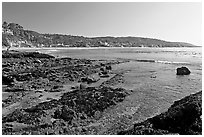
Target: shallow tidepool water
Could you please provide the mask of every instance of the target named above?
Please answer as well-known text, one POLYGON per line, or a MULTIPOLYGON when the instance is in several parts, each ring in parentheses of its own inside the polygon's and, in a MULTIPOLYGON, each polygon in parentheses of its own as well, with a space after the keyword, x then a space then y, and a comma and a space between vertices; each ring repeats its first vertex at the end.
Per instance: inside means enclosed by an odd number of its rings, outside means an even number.
POLYGON ((124 82, 114 85, 114 87, 120 87, 132 90, 132 94, 126 98, 123 102, 105 112, 103 118, 97 123, 90 125, 97 127, 99 131, 98 134, 106 134, 113 129, 117 132, 117 128, 127 128, 125 127, 120 127, 121 124, 115 126, 115 122, 121 118, 117 118, 124 115, 129 115, 130 117, 123 118, 127 121, 123 123, 126 125, 130 125, 136 122, 144 120, 157 114, 165 111, 172 105, 175 100, 178 100, 188 95, 202 90, 202 52, 201 48, 117 48, 106 48, 102 49, 67 49, 45 50, 38 50, 55 56, 64 57, 66 56, 74 58, 99 59, 125 59, 129 60, 129 62, 116 65, 113 66, 113 71, 118 72, 123 72, 124 78, 124 82), (176 68, 180 67, 185 66, 189 68, 191 72, 191 75, 181 76, 176 76, 176 68))

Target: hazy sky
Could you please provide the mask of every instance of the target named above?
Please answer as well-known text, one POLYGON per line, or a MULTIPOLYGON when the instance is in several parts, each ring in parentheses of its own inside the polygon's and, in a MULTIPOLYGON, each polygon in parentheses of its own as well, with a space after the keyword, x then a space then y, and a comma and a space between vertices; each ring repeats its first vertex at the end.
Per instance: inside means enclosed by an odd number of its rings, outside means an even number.
POLYGON ((169 41, 175 41, 188 42, 197 45, 201 45, 202 41, 201 35, 202 15, 202 3, 177 3, 149 3, 151 2, 141 3, 137 2, 131 3, 126 3, 122 2, 118 3, 69 3, 71 2, 63 3, 24 3, 2 3, 2 14, 3 18, 2 21, 12 22, 20 24, 26 29, 33 30, 42 33, 55 33, 86 36, 90 37, 97 36, 137 36, 144 37, 161 39, 169 41))

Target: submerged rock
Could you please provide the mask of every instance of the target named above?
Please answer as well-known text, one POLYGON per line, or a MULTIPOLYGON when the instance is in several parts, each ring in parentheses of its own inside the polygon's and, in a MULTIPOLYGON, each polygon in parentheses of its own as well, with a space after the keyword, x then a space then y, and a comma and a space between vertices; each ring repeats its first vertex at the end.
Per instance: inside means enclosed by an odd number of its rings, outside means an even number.
POLYGON ((177 72, 176 75, 189 75, 191 73, 189 69, 186 67, 180 67, 182 68, 177 68, 177 72))

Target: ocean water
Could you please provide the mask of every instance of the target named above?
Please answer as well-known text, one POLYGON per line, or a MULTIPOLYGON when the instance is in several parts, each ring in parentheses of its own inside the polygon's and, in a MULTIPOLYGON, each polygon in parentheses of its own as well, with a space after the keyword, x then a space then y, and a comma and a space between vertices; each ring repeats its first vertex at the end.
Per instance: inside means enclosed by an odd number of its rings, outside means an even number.
MULTIPOLYGON (((199 91, 202 90, 202 48, 100 48, 98 49, 56 49, 52 50, 48 49, 43 49, 39 50, 39 51, 53 55, 57 57, 70 57, 75 58, 98 59, 106 59, 110 60, 117 59, 122 59, 129 60, 129 62, 113 66, 113 71, 123 72, 125 81, 113 86, 132 90, 133 92, 132 96, 127 97, 125 101, 109 112, 109 117, 113 117, 119 114, 124 114, 128 113, 128 108, 131 109, 131 114, 133 117, 132 121, 136 122, 141 121, 148 118, 165 111, 172 105, 175 100, 178 100, 186 96, 199 91), (176 68, 180 67, 185 66, 189 68, 192 74, 183 76, 176 76, 176 68)), ((108 127, 110 128, 114 125, 109 124, 108 127)))

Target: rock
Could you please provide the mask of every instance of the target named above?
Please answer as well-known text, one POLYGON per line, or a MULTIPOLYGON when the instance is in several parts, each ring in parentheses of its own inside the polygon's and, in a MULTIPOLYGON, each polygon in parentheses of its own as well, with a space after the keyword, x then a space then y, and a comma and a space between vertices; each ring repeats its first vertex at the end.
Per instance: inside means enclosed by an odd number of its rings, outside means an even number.
POLYGON ((61 109, 57 109, 54 113, 54 118, 62 119, 66 121, 71 122, 72 121, 75 116, 76 118, 76 113, 72 108, 71 110, 68 106, 64 105, 64 107, 63 105, 61 109))
POLYGON ((100 68, 101 71, 105 71, 105 68, 103 67, 100 68))
POLYGON ((109 77, 108 72, 109 71, 103 71, 99 73, 99 76, 103 78, 108 77, 109 77))
POLYGON ((101 112, 99 111, 95 111, 94 116, 95 119, 98 120, 99 120, 101 116, 101 112))
POLYGON ((10 85, 13 81, 14 83, 14 78, 10 76, 4 75, 2 75, 2 84, 5 85, 10 85))
POLYGON ((14 52, 8 51, 10 52, 2 52, 2 58, 26 58, 24 57, 31 58, 49 58, 47 59, 55 58, 55 57, 50 55, 37 52, 19 52, 21 51, 14 52))
POLYGON ((108 73, 108 71, 103 71, 101 72, 103 75, 107 75, 108 73))
POLYGON ((109 75, 107 74, 100 74, 100 77, 103 78, 109 77, 109 75))
POLYGON ((163 134, 179 134, 181 135, 202 134, 202 121, 200 117, 202 114, 202 91, 199 92, 191 95, 190 95, 180 100, 174 102, 174 103, 167 111, 144 121, 143 122, 134 124, 134 128, 132 128, 128 130, 119 132, 118 134, 129 135, 145 135, 152 134, 156 135, 163 134))
POLYGON ((17 74, 15 77, 17 81, 26 81, 31 79, 32 77, 32 73, 24 73, 20 74, 17 74))
POLYGON ((12 69, 5 67, 7 68, 3 68, 2 71, 7 72, 12 71, 12 69))
POLYGON ((156 78, 156 76, 151 76, 151 78, 156 78))
POLYGON ((80 120, 81 118, 83 120, 88 118, 86 114, 84 113, 79 113, 80 120))
MULTIPOLYGON (((151 120, 155 127, 162 129, 168 130, 172 132, 176 132, 182 134, 187 134, 188 131, 189 133, 189 129, 192 130, 199 130, 199 127, 194 129, 191 129, 191 127, 195 122, 198 118, 199 120, 202 113, 202 96, 201 92, 198 92, 198 93, 188 96, 178 101, 175 101, 173 105, 169 108, 167 112, 155 117, 151 120)), ((200 130, 201 131, 202 127, 200 130)))
POLYGON ((100 63, 101 66, 105 66, 105 64, 104 63, 100 63))
POLYGON ((92 75, 94 76, 82 77, 81 80, 83 82, 87 82, 87 84, 93 83, 98 81, 100 78, 96 76, 92 75))
POLYGON ((82 89, 86 89, 87 87, 87 85, 83 83, 81 83, 79 89, 80 87, 80 91, 82 89))
POLYGON ((182 68, 177 68, 177 72, 176 75, 189 75, 191 73, 189 69, 186 67, 180 67, 182 68))
POLYGON ((102 113, 104 109, 108 108, 110 106, 115 105, 115 102, 113 102, 114 99, 117 100, 116 103, 124 100, 124 97, 128 95, 124 89, 114 89, 106 87, 100 88, 91 87, 87 87, 86 89, 81 90, 77 90, 67 93, 64 94, 60 100, 61 103, 67 105, 71 108, 74 108, 75 111, 78 112, 86 114, 89 117, 94 117, 95 113, 96 112, 96 115, 100 113, 95 111, 100 111, 102 113), (121 97, 123 96, 123 100, 121 97), (121 98, 121 99, 117 99, 117 98, 121 98), (123 95, 121 95, 122 93, 123 95))
POLYGON ((106 70, 112 70, 112 68, 109 64, 107 67, 106 65, 106 70))
POLYGON ((61 108, 60 110, 59 108, 55 110, 53 118, 54 117, 55 119, 59 119, 60 118, 62 113, 61 108))
POLYGON ((27 62, 21 62, 18 64, 23 65, 27 64, 25 63, 27 62))
POLYGON ((33 63, 42 63, 39 59, 36 59, 36 61, 35 59, 33 63))

